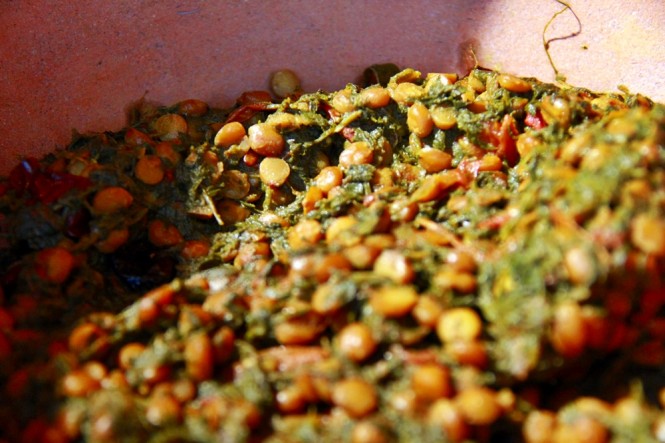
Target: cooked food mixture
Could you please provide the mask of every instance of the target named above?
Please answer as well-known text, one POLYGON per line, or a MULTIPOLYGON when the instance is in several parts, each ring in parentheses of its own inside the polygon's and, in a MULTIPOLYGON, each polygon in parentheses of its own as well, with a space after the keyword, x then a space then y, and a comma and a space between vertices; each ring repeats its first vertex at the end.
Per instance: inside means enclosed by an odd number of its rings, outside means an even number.
POLYGON ((213 109, 197 99, 166 107, 140 103, 122 131, 77 136, 69 147, 40 159, 24 158, 0 184, 3 235, 0 323, 0 415, 5 442, 462 442, 665 442, 665 107, 637 94, 600 94, 476 68, 464 78, 382 67, 367 70, 368 84, 330 92, 302 93, 292 71, 273 78, 275 95, 257 90, 243 94, 232 109, 213 109))

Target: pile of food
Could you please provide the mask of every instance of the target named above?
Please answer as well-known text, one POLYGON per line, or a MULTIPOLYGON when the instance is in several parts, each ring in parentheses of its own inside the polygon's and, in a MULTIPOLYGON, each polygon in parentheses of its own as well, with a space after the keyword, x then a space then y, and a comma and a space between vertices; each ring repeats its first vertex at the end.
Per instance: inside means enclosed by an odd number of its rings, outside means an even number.
POLYGON ((408 69, 334 92, 302 93, 288 71, 276 86, 280 99, 264 91, 247 91, 231 109, 213 109, 199 100, 186 100, 169 107, 138 103, 125 130, 76 137, 69 147, 40 159, 24 158, 0 184, 3 235, 0 319, 0 416, 6 441, 81 442, 483 442, 665 442, 665 107, 635 94, 603 94, 475 68, 461 80, 452 74, 428 74, 408 69))

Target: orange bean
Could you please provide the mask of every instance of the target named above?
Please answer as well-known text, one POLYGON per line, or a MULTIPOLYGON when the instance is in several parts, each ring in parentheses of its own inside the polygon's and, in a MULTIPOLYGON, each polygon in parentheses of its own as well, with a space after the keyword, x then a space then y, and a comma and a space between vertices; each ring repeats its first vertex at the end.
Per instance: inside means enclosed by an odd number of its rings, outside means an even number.
POLYGON ((377 85, 366 88, 360 91, 359 95, 360 101, 363 105, 373 109, 381 108, 389 104, 391 98, 389 92, 383 87, 377 85))
POLYGON ((118 354, 118 365, 121 369, 126 370, 132 367, 135 360, 145 351, 146 347, 141 343, 135 342, 133 343, 129 343, 123 346, 120 350, 118 354))
POLYGON ((75 353, 79 354, 87 349, 94 344, 97 340, 102 339, 107 335, 105 331, 102 328, 95 324, 86 322, 76 327, 69 335, 68 342, 69 349, 75 353))
POLYGON ((457 341, 469 341, 477 339, 483 331, 483 324, 481 319, 477 312, 471 308, 465 307, 458 307, 445 310, 438 320, 436 328, 440 340, 445 343, 457 341))
POLYGON ((283 152, 285 145, 285 141, 281 134, 273 127, 265 123, 258 123, 249 127, 248 132, 250 148, 258 154, 268 157, 274 157, 278 156, 283 152))
POLYGON ((101 252, 107 254, 113 253, 126 243, 129 239, 130 233, 128 228, 122 228, 118 229, 115 229, 109 232, 106 238, 101 239, 95 243, 95 247, 101 252))
POLYGON ((179 153, 175 150, 170 142, 159 142, 155 148, 155 155, 163 160, 167 166, 175 166, 180 162, 181 158, 179 153))
POLYGON ((317 187, 322 190, 325 195, 332 189, 342 184, 344 175, 341 169, 337 166, 327 166, 322 169, 315 178, 314 181, 317 187))
POLYGON ((487 365, 488 361, 488 356, 486 347, 483 342, 476 340, 458 340, 446 343, 444 350, 452 359, 462 365, 475 367, 483 370, 487 365))
POLYGON ((429 110, 425 105, 420 102, 414 102, 409 108, 407 112, 407 125, 410 131, 421 138, 427 137, 431 133, 434 126, 429 110))
POLYGON ((437 128, 442 130, 446 130, 450 129, 456 125, 457 121, 456 112, 454 108, 450 107, 437 106, 433 106, 430 110, 430 114, 434 124, 437 128))
POLYGON ((302 219, 287 232, 287 239, 290 247, 295 250, 304 249, 314 245, 323 238, 323 234, 321 225, 318 221, 311 219, 302 219))
POLYGON ((211 378, 214 370, 214 352, 212 342, 209 336, 204 332, 196 332, 185 339, 184 357, 188 376, 195 381, 203 381, 211 378))
POLYGON ((312 313, 288 319, 274 326, 274 332, 276 340, 283 345, 306 345, 315 341, 320 335, 325 325, 319 315, 312 313))
POLYGON ((356 423, 351 434, 351 443, 387 443, 390 441, 384 430, 378 425, 369 421, 361 421, 356 423))
POLYGON ((167 223, 161 220, 152 220, 148 226, 148 240, 154 245, 158 247, 169 247, 177 245, 183 241, 182 235, 176 226, 167 223))
POLYGON ((208 111, 208 105, 204 101, 196 99, 187 99, 182 101, 177 104, 177 108, 179 113, 184 115, 189 116, 199 117, 205 115, 208 111))
POLYGON ((70 251, 62 247, 53 247, 44 249, 38 252, 35 258, 35 265, 37 274, 45 281, 57 284, 62 284, 68 279, 75 266, 75 259, 70 251))
POLYGON ((370 295, 369 305, 377 312, 387 317, 402 317, 409 314, 418 301, 418 294, 412 286, 383 286, 370 295))
POLYGON ((411 386, 416 395, 421 399, 427 401, 431 401, 452 395, 452 387, 449 370, 446 367, 436 363, 424 364, 416 367, 411 376, 411 386))
POLYGON ((347 168, 353 165, 371 164, 374 158, 374 151, 367 142, 360 141, 348 144, 340 154, 339 159, 339 166, 343 168, 347 168))
POLYGON ((352 229, 358 222, 355 216, 349 215, 337 217, 332 219, 325 232, 325 241, 330 245, 337 244, 344 245, 348 245, 349 237, 344 234, 350 234, 352 229))
POLYGON ((85 397, 99 389, 100 383, 84 371, 80 369, 79 370, 75 370, 65 375, 61 380, 61 389, 64 395, 71 397, 85 397))
POLYGON ((302 202, 303 212, 306 214, 316 209, 316 206, 318 202, 324 199, 325 195, 322 189, 316 186, 310 186, 305 192, 302 202))
POLYGON ((312 295, 311 301, 312 309, 319 314, 326 315, 332 314, 338 311, 344 305, 344 300, 336 294, 334 285, 327 283, 317 286, 312 295))
POLYGON ((581 307, 575 302, 571 301, 567 301, 557 305, 554 310, 554 316, 551 337, 551 342, 555 350, 565 357, 573 358, 580 355, 584 350, 586 346, 586 334, 585 321, 583 316, 581 307))
POLYGON ((95 211, 100 214, 111 214, 128 208, 132 205, 134 198, 128 191, 120 187, 114 186, 110 187, 104 188, 97 192, 93 200, 92 206, 95 211))
POLYGON ((262 182, 267 185, 273 187, 278 187, 283 185, 289 177, 291 171, 288 163, 281 158, 267 157, 261 161, 259 168, 259 174, 262 182))
POLYGON ((630 236, 631 241, 638 249, 647 254, 653 254, 660 257, 665 256, 665 219, 664 219, 644 213, 636 216, 632 222, 630 236))
POLYGON ((377 343, 370 328, 366 325, 362 323, 352 323, 345 326, 337 335, 340 352, 354 362, 362 362, 371 356, 376 349, 377 343))
POLYGON ((331 99, 330 104, 336 111, 342 114, 349 112, 354 111, 356 108, 351 97, 352 93, 350 89, 345 89, 336 92, 331 99))
POLYGON ((214 139, 215 146, 226 148, 239 143, 246 136, 246 131, 244 127, 241 123, 237 122, 231 122, 225 124, 217 133, 214 139))
POLYGON ((332 401, 335 405, 340 407, 350 416, 354 418, 361 418, 366 416, 373 412, 378 406, 378 400, 376 391, 373 385, 359 378, 347 378, 336 383, 333 388, 332 393, 332 401))
POLYGON ((447 438, 454 442, 460 442, 465 440, 469 437, 470 429, 465 421, 459 408, 452 400, 443 398, 435 401, 430 407, 427 414, 427 421, 432 424, 440 426, 447 438))
POLYGON ((551 438, 554 432, 556 425, 556 418, 555 414, 549 411, 542 411, 537 410, 529 412, 522 426, 522 434, 526 443, 551 443, 551 438))
POLYGON ((271 89, 276 96, 280 98, 285 98, 298 93, 301 89, 301 82, 299 78, 292 70, 287 69, 283 69, 272 73, 270 80, 270 85, 271 89))
POLYGON ((148 185, 155 185, 159 183, 163 180, 165 173, 161 158, 155 155, 145 155, 138 160, 135 166, 134 173, 137 179, 148 185))
POLYGON ((444 310, 443 304, 436 298, 430 295, 424 295, 419 297, 417 302, 413 309, 412 314, 413 316, 419 324, 432 328, 436 326, 439 318, 444 310))
POLYGON ((210 247, 210 243, 206 240, 189 240, 184 243, 183 248, 181 252, 181 256, 187 260, 191 260, 199 258, 204 257, 208 254, 210 247))
POLYGON ((452 161, 452 157, 449 153, 430 147, 425 147, 418 153, 419 159, 419 163, 427 173, 435 173, 451 167, 452 161))
POLYGON ((164 114, 154 121, 153 127, 158 136, 162 140, 173 140, 178 138, 180 134, 186 134, 188 131, 188 125, 186 120, 180 115, 170 113, 172 114, 164 114))
POLYGON ((153 395, 148 402, 145 412, 145 416, 147 421, 154 426, 164 426, 171 423, 176 423, 180 422, 182 412, 181 407, 177 400, 171 395, 153 395))
POLYGON ((354 244, 346 247, 343 251, 344 256, 349 260, 354 268, 360 270, 371 269, 376 259, 381 253, 381 249, 365 244, 354 244))
POLYGON ((392 99, 396 102, 403 105, 410 105, 413 103, 424 94, 424 90, 422 87, 411 82, 403 82, 398 84, 393 88, 388 90, 391 94, 392 99))
POLYGON ((497 78, 498 84, 503 88, 509 91, 517 93, 523 93, 531 91, 532 87, 529 82, 521 78, 508 74, 500 74, 497 78))
POLYGON ((374 272, 381 276, 391 279, 394 282, 400 284, 406 284, 412 282, 415 277, 415 273, 412 265, 408 259, 400 252, 396 250, 384 250, 377 258, 374 264, 374 272))
POLYGON ((223 326, 214 333, 212 339, 213 350, 215 361, 218 364, 226 362, 232 355, 235 349, 235 334, 233 330, 227 326, 223 326))
POLYGON ((485 387, 468 387, 459 393, 454 400, 466 422, 472 425, 488 425, 494 422, 501 416, 502 412, 501 408, 497 401, 496 394, 493 390, 485 387))
POLYGON ((125 132, 124 139, 127 144, 131 146, 148 145, 153 144, 153 140, 148 135, 141 131, 135 128, 129 127, 125 132))

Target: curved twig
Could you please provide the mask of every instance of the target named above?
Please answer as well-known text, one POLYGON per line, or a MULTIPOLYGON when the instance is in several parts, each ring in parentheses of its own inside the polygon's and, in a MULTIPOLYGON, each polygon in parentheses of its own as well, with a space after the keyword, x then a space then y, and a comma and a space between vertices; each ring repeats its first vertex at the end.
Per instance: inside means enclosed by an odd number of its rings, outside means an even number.
POLYGON ((558 3, 564 6, 564 8, 554 14, 545 25, 542 34, 543 46, 549 62, 555 74, 557 81, 566 84, 566 77, 557 69, 549 50, 550 44, 555 41, 568 39, 579 35, 582 31, 582 23, 578 16, 568 2, 561 0, 554 0, 558 3), (555 37, 548 39, 546 37, 547 30, 557 17, 568 10, 572 13, 578 25, 578 29, 570 34, 563 36, 555 37))

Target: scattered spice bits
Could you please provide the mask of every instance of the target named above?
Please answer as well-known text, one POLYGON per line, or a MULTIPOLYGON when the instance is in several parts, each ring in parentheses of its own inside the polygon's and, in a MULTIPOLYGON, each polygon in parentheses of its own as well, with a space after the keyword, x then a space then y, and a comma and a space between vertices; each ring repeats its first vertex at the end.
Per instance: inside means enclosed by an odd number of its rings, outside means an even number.
POLYGON ((371 86, 305 94, 291 71, 274 74, 272 93, 288 99, 276 104, 267 90, 242 93, 233 109, 215 109, 193 98, 165 108, 141 102, 131 114, 131 128, 77 138, 69 147, 40 159, 25 158, 0 184, 4 267, 0 280, 0 387, 11 401, 0 404, 1 441, 233 441, 470 442, 657 441, 665 434, 665 384, 658 372, 665 361, 663 167, 665 108, 641 96, 600 94, 479 69, 465 77, 392 70, 390 79, 373 66, 371 86))

